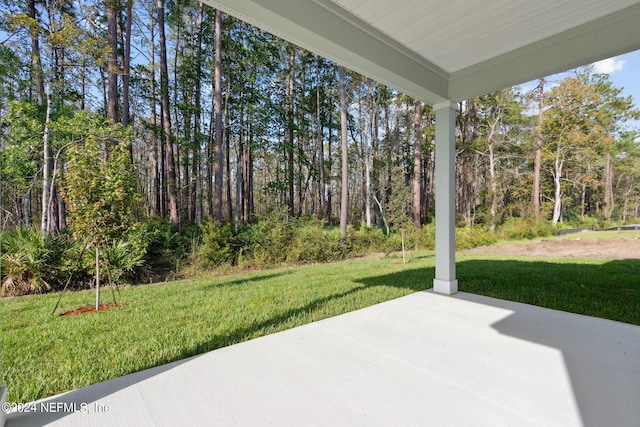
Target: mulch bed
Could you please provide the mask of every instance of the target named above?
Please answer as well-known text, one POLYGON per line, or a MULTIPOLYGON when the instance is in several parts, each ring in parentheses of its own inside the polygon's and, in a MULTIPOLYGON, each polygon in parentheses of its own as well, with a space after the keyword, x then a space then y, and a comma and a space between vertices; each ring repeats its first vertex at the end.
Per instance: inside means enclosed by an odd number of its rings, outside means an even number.
MULTIPOLYGON (((84 313, 93 312, 97 311, 95 305, 91 306, 87 306, 83 307, 60 314, 60 316, 70 316, 84 313)), ((104 311, 111 308, 115 308, 123 305, 127 305, 129 302, 122 302, 115 304, 103 304, 99 306, 99 311, 104 311)))

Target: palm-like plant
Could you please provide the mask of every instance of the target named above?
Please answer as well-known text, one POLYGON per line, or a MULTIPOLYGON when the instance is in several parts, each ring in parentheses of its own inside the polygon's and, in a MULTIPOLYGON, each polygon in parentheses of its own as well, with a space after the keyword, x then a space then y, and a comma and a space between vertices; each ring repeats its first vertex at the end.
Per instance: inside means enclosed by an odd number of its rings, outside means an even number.
POLYGON ((37 228, 29 227, 21 227, 15 230, 5 231, 1 237, 2 253, 1 261, 2 267, 2 294, 22 294, 30 292, 40 292, 52 288, 48 282, 53 270, 49 264, 52 251, 50 239, 46 238, 37 228))
POLYGON ((138 248, 126 240, 115 240, 103 250, 103 255, 107 262, 111 280, 116 283, 120 283, 125 276, 133 272, 137 267, 141 267, 144 263, 144 251, 138 248))

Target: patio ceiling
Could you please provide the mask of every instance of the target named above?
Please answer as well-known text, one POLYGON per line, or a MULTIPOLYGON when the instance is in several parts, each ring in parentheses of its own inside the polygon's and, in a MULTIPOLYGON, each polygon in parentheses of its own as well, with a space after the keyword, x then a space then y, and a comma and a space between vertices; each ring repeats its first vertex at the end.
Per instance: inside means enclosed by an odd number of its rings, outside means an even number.
POLYGON ((378 0, 203 0, 208 4, 264 29, 280 37, 430 104, 437 104, 447 100, 458 101, 613 56, 640 49, 640 0, 408 0, 400 1, 378 0))

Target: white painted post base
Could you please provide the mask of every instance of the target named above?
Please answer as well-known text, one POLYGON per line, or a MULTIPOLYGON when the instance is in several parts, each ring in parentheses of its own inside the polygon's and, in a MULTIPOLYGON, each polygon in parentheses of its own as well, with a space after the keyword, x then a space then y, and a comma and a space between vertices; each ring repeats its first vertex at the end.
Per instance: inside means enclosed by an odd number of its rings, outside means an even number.
POLYGON ((443 294, 450 295, 454 294, 458 292, 458 280, 449 281, 437 279, 433 279, 433 291, 437 293, 443 294))
MULTIPOLYGON (((6 402, 7 393, 7 389, 5 385, 1 385, 0 388, 0 405, 4 407, 4 403, 6 402)), ((4 427, 6 422, 6 412, 2 409, 0 409, 0 427, 4 427)))

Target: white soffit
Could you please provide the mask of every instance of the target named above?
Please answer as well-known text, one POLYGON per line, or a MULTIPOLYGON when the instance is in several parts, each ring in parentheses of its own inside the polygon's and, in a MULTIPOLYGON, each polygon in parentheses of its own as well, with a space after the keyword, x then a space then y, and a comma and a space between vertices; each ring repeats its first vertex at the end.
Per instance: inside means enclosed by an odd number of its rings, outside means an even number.
POLYGON ((636 0, 424 0, 382 1, 360 0, 329 0, 345 10, 449 73, 453 73, 566 31, 638 3, 636 0))
POLYGON ((342 0, 203 0, 208 4, 262 28, 274 34, 430 104, 451 100, 458 101, 630 51, 640 49, 640 0, 342 0))

